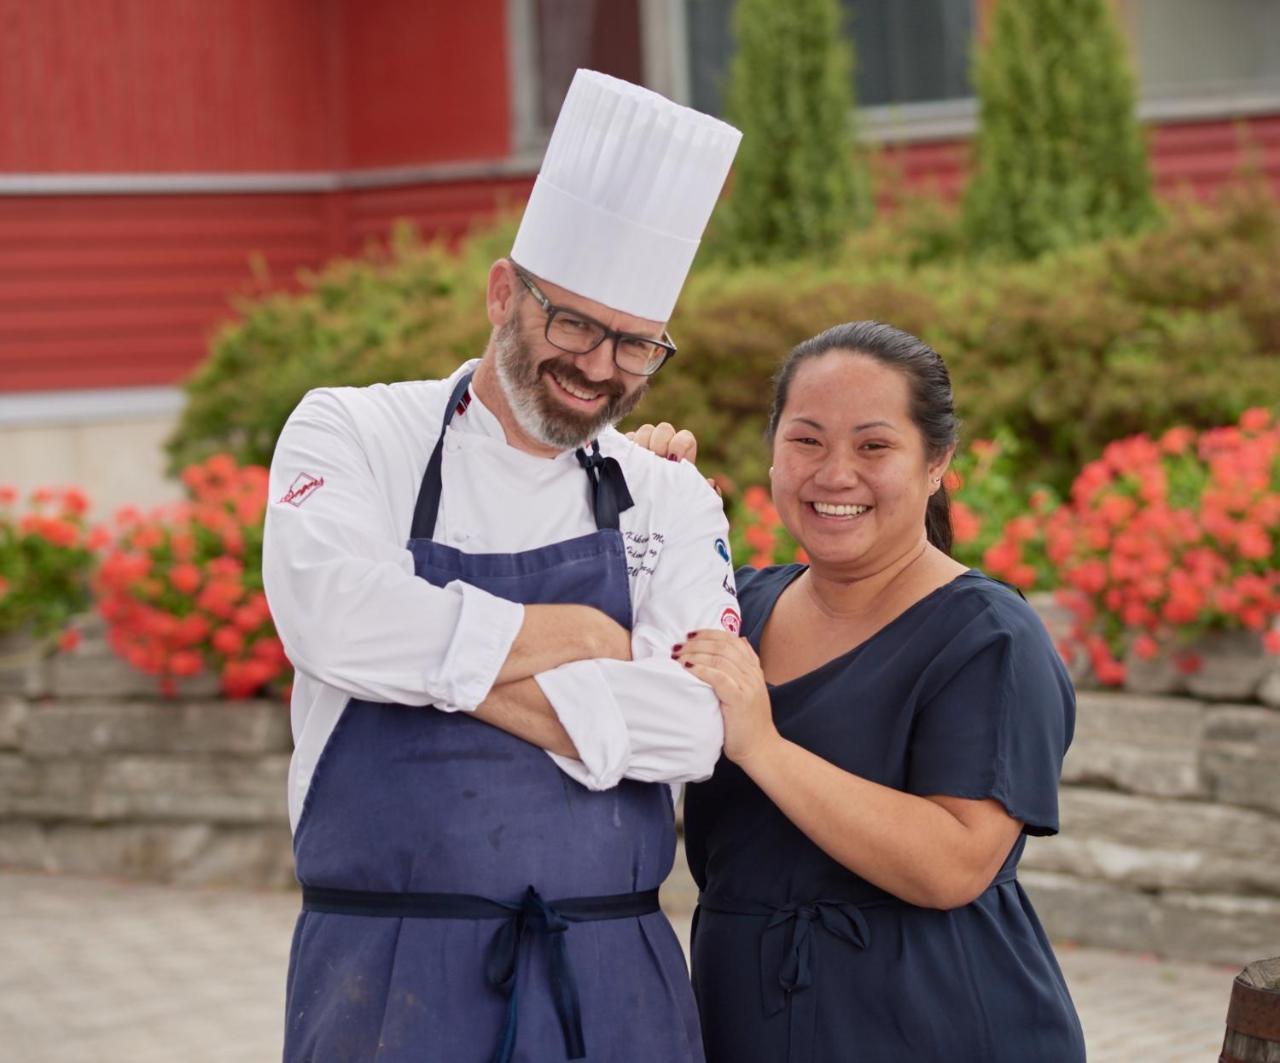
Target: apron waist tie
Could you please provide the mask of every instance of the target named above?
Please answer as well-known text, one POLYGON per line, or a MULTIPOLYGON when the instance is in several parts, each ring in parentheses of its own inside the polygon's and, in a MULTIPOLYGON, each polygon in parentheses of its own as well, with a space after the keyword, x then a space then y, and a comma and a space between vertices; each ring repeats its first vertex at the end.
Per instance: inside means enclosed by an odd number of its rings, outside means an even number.
POLYGON ((473 895, 450 893, 406 893, 303 887, 302 910, 319 913, 395 918, 503 919, 486 952, 485 975, 488 984, 508 999, 504 1024, 490 1063, 510 1063, 515 1049, 519 1003, 517 975, 521 950, 534 934, 547 936, 551 990, 564 1041, 567 1059, 576 1060, 586 1056, 578 991, 563 935, 571 923, 642 916, 659 911, 658 889, 625 894, 574 898, 546 902, 531 885, 519 903, 508 903, 473 895))
MULTIPOLYGON (((810 1063, 813 1056, 817 1014, 814 987, 813 936, 817 928, 861 951, 870 945, 870 931, 862 909, 907 904, 890 894, 869 885, 862 896, 852 899, 818 899, 805 903, 771 904, 712 894, 699 894, 698 905, 706 910, 726 914, 763 917, 766 921, 760 933, 759 956, 762 1011, 768 1017, 788 1009, 788 1063, 810 1063)), ((999 873, 988 888, 1016 879, 1015 869, 1009 868, 999 873)))

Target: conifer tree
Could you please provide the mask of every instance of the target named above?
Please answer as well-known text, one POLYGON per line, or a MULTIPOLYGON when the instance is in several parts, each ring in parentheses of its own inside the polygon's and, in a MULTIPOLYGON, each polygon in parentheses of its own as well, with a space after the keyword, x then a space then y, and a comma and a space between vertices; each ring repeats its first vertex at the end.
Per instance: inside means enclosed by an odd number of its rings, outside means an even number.
POLYGON ((869 186, 864 165, 856 158, 852 50, 843 34, 839 0, 736 0, 733 21, 736 45, 726 92, 726 117, 745 134, 735 164, 730 195, 718 220, 723 248, 735 262, 757 262, 827 252, 870 212, 869 186))
POLYGON ((964 202, 965 230, 973 247, 1016 258, 1031 258, 1052 249, 1137 230, 1152 221, 1156 213, 1143 133, 1136 120, 1134 84, 1124 42, 1106 0, 1004 0, 996 5, 987 46, 977 57, 975 76, 980 107, 979 128, 974 142, 973 171, 964 202))

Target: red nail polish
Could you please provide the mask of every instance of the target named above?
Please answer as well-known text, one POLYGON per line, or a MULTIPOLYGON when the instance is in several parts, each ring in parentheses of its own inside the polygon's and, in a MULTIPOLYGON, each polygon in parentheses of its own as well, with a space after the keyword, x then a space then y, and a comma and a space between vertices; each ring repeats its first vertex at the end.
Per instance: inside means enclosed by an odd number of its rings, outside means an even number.
POLYGON ((696 630, 695 632, 691 632, 687 633, 687 638, 691 639, 695 637, 696 637, 697 633, 696 630))
POLYGON ((673 654, 678 653, 683 647, 684 643, 678 643, 673 645, 672 650, 673 654))
POLYGON ((690 661, 684 661, 682 665, 686 668, 692 668, 694 664, 690 661))

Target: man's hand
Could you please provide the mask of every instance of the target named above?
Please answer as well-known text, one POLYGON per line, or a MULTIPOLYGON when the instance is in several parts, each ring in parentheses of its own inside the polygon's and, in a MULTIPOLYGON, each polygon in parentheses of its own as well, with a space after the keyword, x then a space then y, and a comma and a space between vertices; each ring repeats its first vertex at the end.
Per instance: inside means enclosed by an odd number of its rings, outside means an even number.
POLYGON ((525 679, 573 661, 595 659, 631 660, 630 632, 601 611, 590 606, 571 604, 525 605, 523 624, 495 681, 495 686, 525 679))

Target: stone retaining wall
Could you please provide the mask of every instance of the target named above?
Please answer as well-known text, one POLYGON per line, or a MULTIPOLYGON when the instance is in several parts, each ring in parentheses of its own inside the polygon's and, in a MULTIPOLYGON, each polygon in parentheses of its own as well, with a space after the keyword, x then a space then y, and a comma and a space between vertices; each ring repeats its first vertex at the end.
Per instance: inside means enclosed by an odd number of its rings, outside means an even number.
MULTIPOLYGON (((1052 938, 1234 964, 1280 953, 1280 711, 1259 705, 1221 704, 1186 698, 1082 691, 1076 733, 1061 788, 1062 834, 1029 841, 1021 878, 1052 938)), ((77 655, 34 666, 21 674, 0 671, 0 865, 189 883, 285 886, 293 883, 285 794, 290 741, 287 707, 277 702, 226 703, 194 688, 172 703, 154 698, 152 682, 112 660, 92 639, 77 655)), ((669 897, 688 893, 673 883, 669 897)))
POLYGON ((1054 838, 1029 840, 1020 875, 1051 935, 1080 942, 1233 964, 1280 953, 1280 712, 1264 706, 1204 703, 1189 699, 1081 691, 1076 737, 1065 764, 1061 792, 1062 833, 1054 838))
POLYGON ((0 667, 0 866, 74 873, 114 875, 175 883, 286 886, 294 883, 285 794, 291 739, 287 706, 278 701, 229 702, 218 700, 208 683, 189 683, 174 702, 157 698, 155 680, 131 670, 111 655, 98 632, 92 630, 74 655, 0 667))

